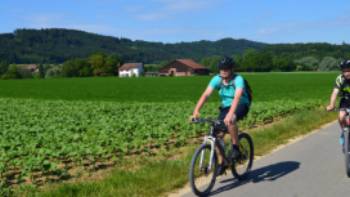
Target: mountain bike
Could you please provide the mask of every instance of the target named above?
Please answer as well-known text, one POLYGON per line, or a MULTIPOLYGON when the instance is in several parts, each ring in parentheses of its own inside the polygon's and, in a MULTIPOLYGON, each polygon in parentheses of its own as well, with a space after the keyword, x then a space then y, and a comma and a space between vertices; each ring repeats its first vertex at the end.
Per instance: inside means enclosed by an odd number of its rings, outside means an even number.
POLYGON ((205 196, 209 194, 215 183, 218 173, 217 169, 219 160, 218 153, 222 156, 222 161, 227 164, 231 171, 233 176, 239 180, 243 179, 252 168, 254 155, 254 148, 252 139, 249 134, 243 132, 239 132, 238 137, 238 145, 240 153, 238 159, 232 160, 230 156, 233 150, 225 148, 223 140, 217 137, 228 131, 227 128, 222 120, 200 118, 191 120, 194 123, 208 123, 210 127, 208 134, 204 138, 203 142, 195 151, 190 164, 189 173, 189 179, 192 190, 197 196, 205 196))

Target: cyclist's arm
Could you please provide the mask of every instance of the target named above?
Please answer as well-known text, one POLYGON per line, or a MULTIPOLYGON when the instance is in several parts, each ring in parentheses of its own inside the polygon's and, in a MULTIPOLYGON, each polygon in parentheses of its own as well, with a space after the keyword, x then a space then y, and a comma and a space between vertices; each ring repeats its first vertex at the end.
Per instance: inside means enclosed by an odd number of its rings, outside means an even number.
POLYGON ((199 116, 199 112, 203 105, 207 99, 212 93, 214 89, 210 86, 208 86, 201 96, 197 103, 193 113, 193 117, 196 118, 199 116))
POLYGON ((331 110, 335 108, 336 99, 339 92, 339 89, 338 88, 334 88, 330 98, 330 102, 328 107, 326 108, 329 110, 331 110))

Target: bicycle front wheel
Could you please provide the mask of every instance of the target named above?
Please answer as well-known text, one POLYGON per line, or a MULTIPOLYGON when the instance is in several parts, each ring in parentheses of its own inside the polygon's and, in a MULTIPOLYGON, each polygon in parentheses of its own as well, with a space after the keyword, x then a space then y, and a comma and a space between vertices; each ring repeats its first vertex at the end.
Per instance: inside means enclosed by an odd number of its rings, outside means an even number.
POLYGON ((233 176, 239 179, 239 180, 244 178, 251 169, 253 164, 254 154, 254 147, 252 139, 247 133, 240 133, 238 137, 238 144, 240 152, 240 154, 239 158, 234 161, 231 167, 231 169, 233 176))
POLYGON ((345 131, 344 134, 344 148, 345 162, 346 172, 348 177, 350 177, 350 148, 349 143, 350 143, 349 139, 350 135, 349 137, 349 131, 345 131))
POLYGON ((216 151, 212 149, 210 145, 208 144, 202 144, 195 152, 192 158, 192 160, 190 166, 189 175, 189 179, 192 190, 196 195, 201 196, 205 196, 209 194, 215 183, 217 166, 216 151))

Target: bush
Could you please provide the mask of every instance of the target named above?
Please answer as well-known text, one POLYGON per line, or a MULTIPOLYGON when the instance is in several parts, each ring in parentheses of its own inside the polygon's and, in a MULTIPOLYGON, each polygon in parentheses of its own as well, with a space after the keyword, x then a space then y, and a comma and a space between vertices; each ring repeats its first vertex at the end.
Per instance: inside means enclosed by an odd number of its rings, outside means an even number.
POLYGON ((10 64, 7 71, 2 77, 4 79, 16 79, 21 78, 21 76, 18 70, 18 68, 16 64, 10 64))
POLYGON ((45 76, 45 78, 49 78, 62 77, 62 67, 64 66, 60 65, 56 65, 52 66, 49 66, 46 71, 45 76))

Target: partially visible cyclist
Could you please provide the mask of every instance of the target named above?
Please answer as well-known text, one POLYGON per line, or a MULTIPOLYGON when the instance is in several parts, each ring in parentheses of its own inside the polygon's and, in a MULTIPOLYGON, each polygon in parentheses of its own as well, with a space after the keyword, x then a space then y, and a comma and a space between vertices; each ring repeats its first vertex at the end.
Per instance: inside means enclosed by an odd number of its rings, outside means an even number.
POLYGON ((338 94, 340 93, 340 98, 341 96, 339 107, 339 113, 338 120, 342 131, 339 140, 339 142, 342 146, 344 143, 344 134, 343 130, 346 123, 345 121, 346 113, 345 109, 350 107, 350 60, 346 60, 342 62, 341 62, 339 66, 342 72, 336 79, 334 88, 330 98, 330 102, 326 109, 329 111, 334 110, 338 94))
MULTIPOLYGON (((232 159, 237 159, 240 154, 239 149, 237 144, 238 140, 238 131, 237 122, 245 117, 250 109, 251 97, 249 93, 248 86, 242 76, 241 76, 234 72, 234 68, 235 64, 232 58, 224 57, 218 64, 219 74, 215 75, 211 80, 209 84, 203 93, 198 101, 191 117, 192 118, 199 118, 200 114, 200 110, 206 101, 208 97, 212 94, 214 90, 217 90, 221 99, 221 105, 219 109, 219 114, 218 119, 223 120, 228 129, 228 131, 231 137, 232 145, 232 159)), ((223 174, 227 166, 223 159, 218 167, 218 173, 223 174)))

